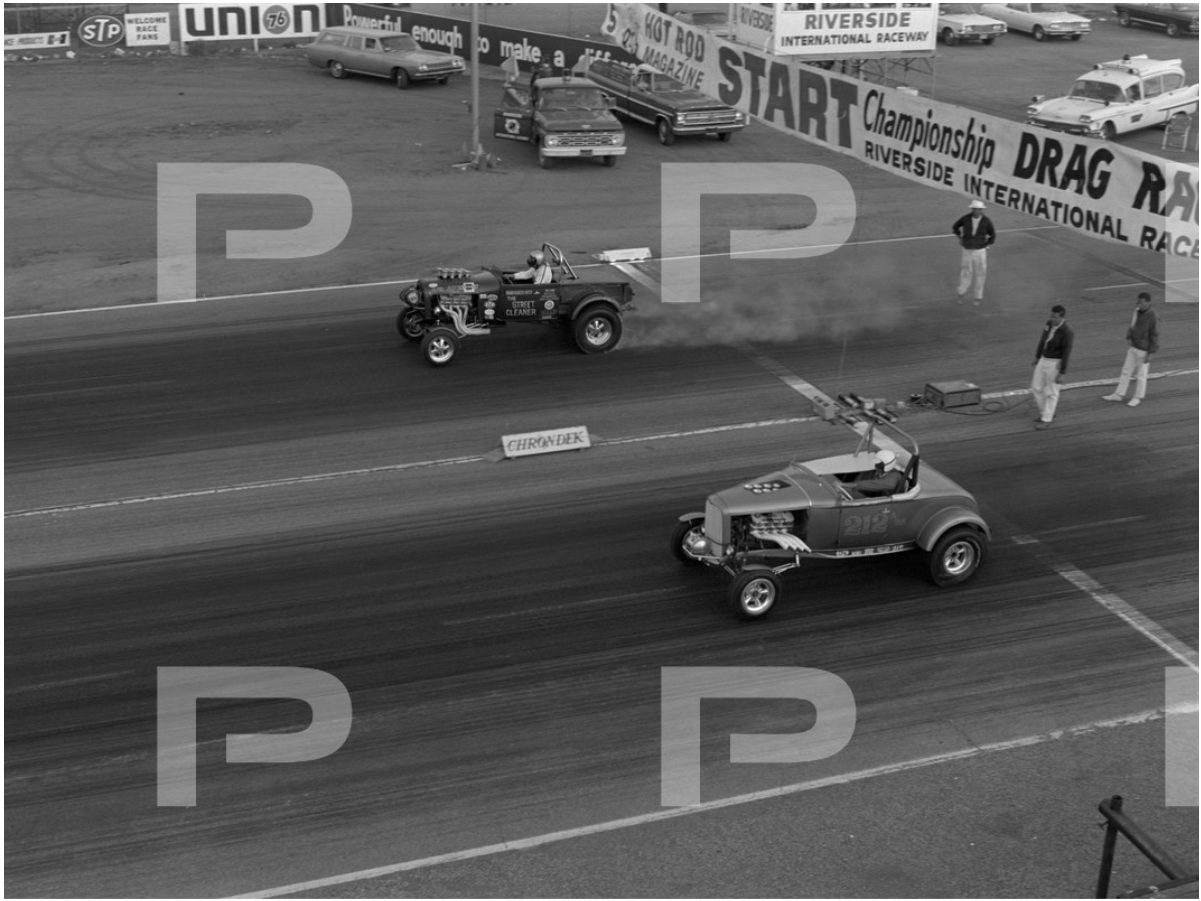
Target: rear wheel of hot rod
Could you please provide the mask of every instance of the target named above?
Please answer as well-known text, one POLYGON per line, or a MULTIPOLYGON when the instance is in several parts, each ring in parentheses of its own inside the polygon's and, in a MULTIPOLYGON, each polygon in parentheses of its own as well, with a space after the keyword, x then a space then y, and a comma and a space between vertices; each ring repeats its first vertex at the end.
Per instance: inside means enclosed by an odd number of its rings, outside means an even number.
POLYGON ((458 336, 454 330, 444 327, 436 327, 426 332, 421 345, 422 354, 431 365, 438 366, 444 366, 450 363, 456 355, 459 347, 459 341, 458 336))
POLYGON ((701 565, 702 561, 691 551, 692 542, 699 538, 704 538, 703 518, 698 517, 679 521, 674 528, 671 539, 671 550, 674 557, 683 564, 689 566, 701 565))
POLYGON ((968 580, 983 563, 986 553, 986 544, 983 535, 976 529, 969 526, 951 528, 941 536, 927 556, 928 576, 933 583, 940 587, 950 587, 968 580))
POLYGON ((414 309, 407 309, 398 314, 397 321, 397 328, 402 337, 410 341, 420 341, 424 334, 423 315, 421 311, 414 309))
POLYGON ((584 312, 573 324, 573 334, 578 348, 586 354, 603 353, 611 350, 619 343, 622 333, 622 322, 619 315, 606 307, 595 307, 584 312))
POLYGON ((745 620, 755 620, 766 616, 782 593, 782 584, 779 577, 768 567, 744 569, 729 586, 727 598, 736 616, 745 620))

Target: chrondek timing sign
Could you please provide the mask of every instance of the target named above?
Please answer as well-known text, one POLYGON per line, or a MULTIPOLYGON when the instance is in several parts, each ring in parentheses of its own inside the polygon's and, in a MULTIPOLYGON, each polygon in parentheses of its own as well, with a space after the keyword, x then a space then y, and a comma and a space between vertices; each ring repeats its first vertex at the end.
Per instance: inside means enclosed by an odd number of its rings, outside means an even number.
POLYGON ((506 458, 510 458, 563 451, 583 449, 591 446, 590 437, 586 427, 581 426, 519 434, 502 436, 502 447, 506 458))

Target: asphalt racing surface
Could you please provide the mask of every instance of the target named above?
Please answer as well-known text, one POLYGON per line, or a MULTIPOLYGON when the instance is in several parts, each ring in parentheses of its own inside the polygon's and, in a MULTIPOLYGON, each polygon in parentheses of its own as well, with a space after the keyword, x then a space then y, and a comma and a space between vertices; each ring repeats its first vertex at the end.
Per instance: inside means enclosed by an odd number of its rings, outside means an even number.
MULTIPOLYGON (((750 226, 752 202, 708 211, 703 301, 688 309, 659 304, 656 261, 604 273, 633 280, 638 306, 615 353, 585 357, 553 331, 518 327, 466 342, 453 365, 435 371, 394 331, 396 285, 373 283, 160 306, 89 297, 90 312, 27 316, 6 297, 6 895, 186 898, 246 894, 357 897, 1091 897, 1100 858, 1099 800, 1121 793, 1131 814, 1192 873, 1197 869, 1197 808, 1165 804, 1168 738, 1196 728, 1196 713, 1164 713, 1167 674, 1197 675, 1197 305, 1164 301, 1162 259, 1002 212, 985 307, 956 306, 952 284, 959 256, 948 226, 967 204, 809 147, 804 160, 841 171, 855 186, 861 210, 850 246, 806 261, 734 262, 715 248, 722 229, 750 226), (728 613, 720 574, 678 567, 667 547, 676 516, 702 507, 707 493, 769 472, 784 462, 853 450, 855 434, 817 418, 801 387, 905 401, 929 382, 962 379, 980 386, 988 403, 960 413, 909 407, 900 416, 928 461, 975 494, 994 533, 988 563, 967 586, 942 592, 925 581, 916 555, 815 563, 785 576, 785 598, 763 623, 742 624, 728 613), (730 733, 798 732, 813 721, 810 707, 785 701, 704 702, 701 808, 660 807, 660 672, 676 666, 817 668, 838 675, 855 693, 856 734, 841 754, 802 764, 731 765, 730 733), (156 670, 178 667, 308 667, 336 676, 354 703, 348 738, 334 754, 301 764, 227 764, 225 735, 304 730, 311 711, 300 701, 200 701, 196 806, 156 806, 156 670), (1026 389, 1039 330, 1052 303, 1065 303, 1078 340, 1054 427, 1037 433, 1026 389), (1146 402, 1136 409, 1100 401, 1116 379, 1135 292, 1153 290, 1164 335, 1146 402), (593 436, 589 450, 500 460, 501 435, 580 424, 593 436)), ((729 143, 680 141, 670 149, 635 131, 618 169, 562 165, 548 173, 512 151, 505 172, 462 174, 450 211, 503 204, 519 227, 491 233, 497 256, 550 239, 584 266, 598 250, 645 244, 658 210, 657 166, 672 161, 796 159, 797 143, 754 128, 729 143)), ((414 256, 470 266, 495 257, 457 259, 449 214, 415 242, 414 256)), ((1124 891, 1165 878, 1123 845, 1113 883, 1124 891)), ((264 84, 330 86, 318 73, 267 62, 264 84)), ((458 105, 467 86, 451 85, 437 102, 458 105)))

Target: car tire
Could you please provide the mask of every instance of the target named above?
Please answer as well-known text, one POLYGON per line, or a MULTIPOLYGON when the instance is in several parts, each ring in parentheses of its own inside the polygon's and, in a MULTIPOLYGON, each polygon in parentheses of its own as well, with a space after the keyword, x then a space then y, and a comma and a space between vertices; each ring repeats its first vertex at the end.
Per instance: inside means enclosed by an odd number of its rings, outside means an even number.
POLYGON ((397 88, 401 90, 407 90, 411 84, 411 80, 409 75, 406 70, 402 68, 398 68, 395 72, 394 77, 394 81, 397 88))
POLYGON ((618 156, 613 154, 603 156, 603 165, 608 168, 616 167, 618 156))
POLYGON ((401 336, 410 341, 416 342, 421 340, 425 334, 424 317, 422 311, 410 308, 402 311, 397 316, 397 329, 401 336))
POLYGON ((1181 29, 1178 23, 1174 22, 1171 22, 1166 25, 1166 33, 1168 37, 1175 38, 1180 37, 1181 33, 1181 29))
POLYGON ((345 78, 347 73, 344 64, 335 60, 329 62, 328 67, 331 76, 336 79, 341 79, 345 78))
POLYGON ((731 583, 727 592, 727 600, 736 616, 744 620, 760 620, 768 614, 782 594, 782 584, 780 578, 767 567, 744 569, 731 583))
POLYGON ((1116 127, 1113 122, 1105 122, 1102 128, 1102 136, 1104 140, 1111 141, 1117 138, 1117 133, 1116 127))
POLYGON ((448 84, 449 80, 449 76, 444 76, 436 79, 437 84, 444 86, 448 84))
POLYGON ((447 366, 457 354, 459 347, 459 339, 457 334, 453 329, 439 326, 431 329, 425 333, 421 343, 421 352, 427 362, 436 367, 447 366))
POLYGON ((696 517, 691 519, 679 521, 674 528, 671 538, 671 550, 673 555, 678 561, 686 566, 701 566, 703 562, 690 552, 687 545, 689 539, 698 534, 703 535, 703 518, 696 517))
POLYGON ((554 163, 554 159, 545 154, 542 144, 541 139, 537 139, 538 159, 538 163, 541 169, 551 169, 554 163))
POLYGON ((616 312, 604 306, 596 306, 586 311, 576 319, 573 325, 573 336, 580 351, 587 354, 606 353, 618 345, 622 334, 622 320, 616 312))
POLYGON ((675 134, 669 122, 665 119, 659 118, 656 123, 656 129, 659 142, 665 146, 669 146, 675 143, 675 134))
POLYGON ((719 141, 724 142, 729 142, 732 137, 732 132, 726 131, 728 132, 722 132, 718 134, 719 141))
POLYGON ((983 534, 972 526, 957 526, 948 530, 941 536, 927 555, 927 569, 930 580, 936 585, 943 588, 954 586, 966 581, 975 573, 984 562, 987 547, 983 534))
POLYGON ((1037 41, 1042 42, 1046 40, 1047 36, 1045 29, 1041 26, 1035 26, 1032 33, 1033 38, 1037 41))
POLYGON ((1122 10, 1118 15, 1118 23, 1120 26, 1128 28, 1132 26, 1132 19, 1128 11, 1122 10))
POLYGON ((941 34, 943 41, 946 46, 955 46, 958 42, 958 36, 951 28, 944 28, 941 34))

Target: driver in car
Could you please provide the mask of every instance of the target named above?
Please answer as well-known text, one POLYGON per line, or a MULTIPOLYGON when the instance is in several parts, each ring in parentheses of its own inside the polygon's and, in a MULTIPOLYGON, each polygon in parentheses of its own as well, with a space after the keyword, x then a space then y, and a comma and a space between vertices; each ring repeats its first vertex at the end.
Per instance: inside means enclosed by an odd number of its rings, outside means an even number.
POLYGON ((552 271, 550 265, 546 263, 545 254, 541 251, 533 251, 527 258, 528 268, 514 273, 512 277, 512 281, 539 284, 549 284, 552 280, 552 271))
POLYGON ((872 477, 844 484, 863 497, 876 497, 891 496, 901 489, 904 482, 904 474, 900 469, 896 454, 889 450, 883 449, 876 453, 876 466, 872 477))

